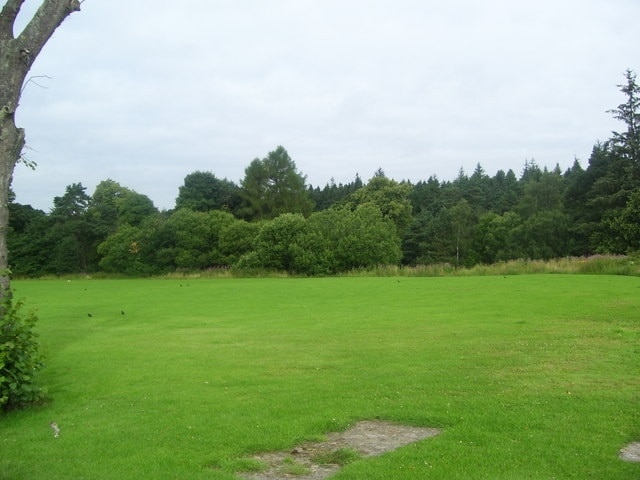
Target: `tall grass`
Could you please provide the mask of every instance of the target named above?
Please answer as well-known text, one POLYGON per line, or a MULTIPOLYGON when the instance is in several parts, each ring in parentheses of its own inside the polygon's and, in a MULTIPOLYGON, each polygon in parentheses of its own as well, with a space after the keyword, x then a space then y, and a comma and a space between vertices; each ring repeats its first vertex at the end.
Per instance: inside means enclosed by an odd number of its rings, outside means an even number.
MULTIPOLYGON (((411 266, 391 265, 379 265, 373 268, 357 269, 337 275, 345 277, 429 277, 546 274, 587 274, 640 276, 640 254, 626 256, 620 255, 595 255, 587 257, 569 257, 547 260, 536 260, 520 259, 486 265, 478 264, 472 267, 461 267, 446 263, 411 266)), ((170 279, 210 279, 233 278, 282 278, 297 277, 284 271, 257 269, 211 268, 211 269, 191 271, 182 269, 155 278, 170 279)), ((98 272, 90 274, 80 274, 64 275, 64 279, 78 280, 87 279, 126 279, 131 277, 114 274, 98 272)), ((62 278, 54 275, 41 276, 40 280, 54 280, 62 278)))
POLYGON ((412 266, 379 266, 373 269, 363 270, 355 270, 347 273, 346 276, 390 277, 395 276, 416 277, 470 276, 503 275, 552 274, 590 274, 640 276, 640 258, 631 256, 595 255, 588 257, 570 257, 548 260, 531 260, 521 259, 487 265, 479 264, 469 268, 457 267, 449 263, 412 266))
POLYGON ((252 452, 289 449, 304 439, 315 439, 362 419, 381 419, 443 429, 442 435, 373 459, 354 460, 335 479, 639 479, 640 465, 622 462, 617 455, 626 442, 639 439, 640 345, 640 279, 631 276, 542 275, 448 277, 209 279, 190 278, 133 280, 41 280, 15 282, 16 296, 39 306, 40 334, 48 360, 40 379, 49 388, 50 400, 46 405, 0 416, 0 479, 22 480, 41 479, 233 479, 237 470, 257 467, 249 459, 252 452), (53 420, 60 426, 60 438, 55 438, 48 424, 53 420))

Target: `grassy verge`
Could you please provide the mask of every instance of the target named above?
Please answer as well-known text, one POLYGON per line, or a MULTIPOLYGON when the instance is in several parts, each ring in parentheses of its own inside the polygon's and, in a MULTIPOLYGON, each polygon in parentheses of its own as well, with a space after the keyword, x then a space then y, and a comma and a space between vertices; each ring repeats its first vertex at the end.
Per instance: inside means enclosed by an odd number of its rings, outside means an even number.
POLYGON ((640 349, 640 279, 635 277, 580 275, 432 277, 289 279, 40 280, 14 282, 18 295, 39 306, 39 329, 49 364, 40 377, 52 396, 48 405, 0 417, 0 479, 232 479, 252 452, 288 448, 361 419, 376 418, 444 429, 442 435, 374 459, 351 461, 336 479, 434 478, 459 479, 639 478, 640 465, 621 462, 616 453, 626 442, 640 438, 640 349), (60 437, 55 439, 48 424, 53 420, 61 427, 60 437))
POLYGON ((421 277, 464 276, 509 275, 548 274, 588 274, 611 275, 640 276, 640 260, 637 256, 595 255, 588 257, 570 257, 548 260, 514 260, 488 265, 479 264, 469 268, 458 268, 450 264, 441 264, 423 265, 411 267, 401 266, 381 266, 372 270, 350 272, 349 276, 416 276, 421 277))

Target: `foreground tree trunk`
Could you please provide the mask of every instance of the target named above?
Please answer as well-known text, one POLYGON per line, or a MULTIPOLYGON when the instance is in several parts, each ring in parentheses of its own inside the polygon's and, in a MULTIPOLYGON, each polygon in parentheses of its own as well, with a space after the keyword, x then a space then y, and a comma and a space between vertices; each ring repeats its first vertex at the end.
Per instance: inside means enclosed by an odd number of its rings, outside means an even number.
POLYGON ((34 61, 56 29, 72 12, 79 11, 81 2, 77 0, 44 0, 39 8, 22 32, 15 38, 14 33, 14 24, 24 0, 7 0, 0 13, 0 302, 10 295, 10 282, 7 245, 7 238, 9 215, 8 205, 9 199, 9 191, 15 165, 20 159, 25 143, 25 131, 15 125, 15 114, 28 73, 34 61))

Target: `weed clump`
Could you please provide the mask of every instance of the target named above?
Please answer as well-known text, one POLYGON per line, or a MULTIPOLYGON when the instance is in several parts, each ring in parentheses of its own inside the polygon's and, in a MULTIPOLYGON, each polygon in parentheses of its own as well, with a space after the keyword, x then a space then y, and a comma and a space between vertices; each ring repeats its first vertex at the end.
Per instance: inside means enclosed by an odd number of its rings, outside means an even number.
POLYGON ((289 475, 299 475, 299 476, 308 474, 310 471, 310 469, 301 463, 300 463, 289 457, 283 460, 282 469, 282 473, 289 475))

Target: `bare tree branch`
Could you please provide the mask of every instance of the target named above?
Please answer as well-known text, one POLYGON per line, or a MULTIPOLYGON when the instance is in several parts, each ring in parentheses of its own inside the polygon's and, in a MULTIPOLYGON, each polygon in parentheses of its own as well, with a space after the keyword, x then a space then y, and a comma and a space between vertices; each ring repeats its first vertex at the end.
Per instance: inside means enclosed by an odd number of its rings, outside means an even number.
POLYGON ((28 84, 32 83, 39 87, 45 89, 49 87, 42 85, 41 85, 33 79, 45 78, 47 79, 51 79, 51 77, 46 75, 40 75, 38 76, 32 76, 27 79, 24 83, 20 92, 21 96, 28 84))

